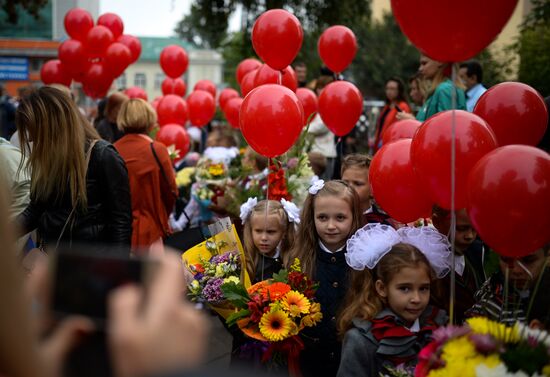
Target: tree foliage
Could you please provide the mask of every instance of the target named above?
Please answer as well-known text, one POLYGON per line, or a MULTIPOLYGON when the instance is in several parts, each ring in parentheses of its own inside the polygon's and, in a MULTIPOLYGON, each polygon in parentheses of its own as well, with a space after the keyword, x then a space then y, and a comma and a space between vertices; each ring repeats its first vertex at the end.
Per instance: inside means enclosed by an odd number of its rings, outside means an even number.
POLYGON ((526 19, 522 26, 519 38, 515 46, 519 55, 520 59, 518 74, 519 81, 523 82, 535 88, 544 96, 550 96, 550 3, 546 0, 532 0, 532 10, 526 19))
POLYGON ((12 24, 17 24, 18 20, 18 6, 20 7, 31 15, 36 19, 40 18, 39 17, 39 12, 48 2, 48 0, 2 0, 0 2, 2 10, 6 12, 7 16, 7 21, 12 24))

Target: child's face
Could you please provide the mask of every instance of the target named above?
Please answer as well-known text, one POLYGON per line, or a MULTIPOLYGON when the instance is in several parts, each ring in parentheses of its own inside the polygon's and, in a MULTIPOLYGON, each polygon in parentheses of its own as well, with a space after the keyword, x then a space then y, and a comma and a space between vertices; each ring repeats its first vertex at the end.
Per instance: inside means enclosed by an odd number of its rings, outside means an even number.
POLYGON ((499 259, 500 269, 504 275, 507 265, 509 269, 509 277, 511 286, 515 286, 519 289, 525 289, 530 287, 538 278, 541 272, 547 257, 541 248, 534 253, 518 259, 500 256, 499 259))
POLYGON ((463 254, 474 241, 477 237, 477 233, 473 227, 465 209, 462 209, 456 213, 456 224, 455 243, 455 247, 460 254, 463 254))
POLYGON ((430 296, 430 279, 429 274, 425 266, 419 266, 415 267, 405 267, 399 270, 393 277, 388 284, 384 284, 380 279, 376 281, 375 286, 378 294, 387 300, 388 305, 392 311, 406 321, 408 325, 412 325, 425 309, 429 302, 430 296))
POLYGON ((354 188, 358 195, 360 200, 362 212, 364 212, 370 208, 371 204, 371 192, 369 180, 369 169, 355 166, 351 166, 344 171, 342 175, 342 180, 344 181, 354 188))
POLYGON ((267 216, 263 214, 255 213, 251 215, 251 229, 253 241, 254 244, 261 254, 272 257, 276 254, 276 249, 283 237, 283 228, 281 224, 280 216, 276 214, 271 214, 267 216))
POLYGON ((315 198, 314 205, 314 217, 316 232, 323 243, 330 251, 335 251, 345 244, 351 230, 353 219, 353 215, 349 204, 344 198, 333 196, 320 196, 315 198))

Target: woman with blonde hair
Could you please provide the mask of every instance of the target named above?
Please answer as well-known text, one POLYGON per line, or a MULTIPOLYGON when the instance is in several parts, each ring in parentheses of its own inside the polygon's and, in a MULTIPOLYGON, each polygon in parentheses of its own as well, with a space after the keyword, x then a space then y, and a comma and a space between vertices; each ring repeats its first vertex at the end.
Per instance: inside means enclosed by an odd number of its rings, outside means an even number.
POLYGON ((453 109, 466 110, 466 104, 464 86, 457 77, 453 83, 449 77, 452 72, 452 65, 449 63, 444 63, 436 61, 422 54, 420 60, 419 73, 429 84, 428 89, 427 98, 423 106, 419 111, 416 117, 417 120, 424 121, 433 115, 440 112, 453 109))
POLYGON ((163 238, 171 233, 168 218, 173 209, 177 195, 177 189, 174 170, 167 148, 162 144, 152 140, 147 134, 157 122, 157 116, 151 105, 141 99, 130 99, 123 103, 117 118, 117 123, 125 135, 114 144, 124 160, 128 169, 132 202, 133 222, 132 247, 133 251, 139 253, 138 248, 147 248, 156 242, 160 242, 163 238))
POLYGON ((124 162, 113 147, 109 143, 100 140, 97 134, 80 113, 75 103, 63 90, 45 86, 31 92, 21 100, 16 113, 16 123, 19 133, 24 157, 28 157, 26 167, 31 173, 30 205, 17 217, 22 235, 37 229, 42 250, 55 249, 61 241, 119 245, 125 253, 130 244, 131 226, 131 215, 130 196, 127 171, 124 162), (33 142, 32 152, 28 145, 33 142))

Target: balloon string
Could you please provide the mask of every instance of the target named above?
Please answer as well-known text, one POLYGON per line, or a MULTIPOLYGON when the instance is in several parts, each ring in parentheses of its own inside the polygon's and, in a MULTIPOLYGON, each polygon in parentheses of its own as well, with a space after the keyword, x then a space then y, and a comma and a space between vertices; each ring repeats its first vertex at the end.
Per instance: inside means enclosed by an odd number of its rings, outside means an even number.
POLYGON ((455 110, 457 105, 456 90, 454 84, 457 75, 455 63, 452 66, 452 74, 453 88, 451 97, 452 101, 451 128, 451 189, 451 219, 450 230, 451 258, 450 294, 449 317, 450 324, 454 324, 455 294, 455 286, 456 282, 455 269, 455 246, 456 230, 455 185, 455 181, 456 177, 455 173, 456 159, 456 115, 455 110))
POLYGON ((283 72, 282 70, 278 72, 278 84, 281 85, 282 85, 282 76, 283 72))
POLYGON ((264 225, 264 232, 268 233, 267 232, 267 219, 268 215, 269 199, 269 193, 270 181, 269 177, 270 175, 269 171, 271 170, 272 158, 268 158, 268 181, 266 195, 266 204, 265 208, 264 225))

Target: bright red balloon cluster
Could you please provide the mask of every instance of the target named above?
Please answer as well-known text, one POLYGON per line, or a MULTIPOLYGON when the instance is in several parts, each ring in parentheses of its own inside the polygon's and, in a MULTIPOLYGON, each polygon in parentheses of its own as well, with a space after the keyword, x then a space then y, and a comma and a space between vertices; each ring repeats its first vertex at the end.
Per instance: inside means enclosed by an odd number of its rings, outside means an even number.
POLYGON ((344 136, 350 132, 358 121, 363 109, 363 101, 362 96, 358 89, 351 83, 346 81, 335 81, 326 86, 321 93, 319 97, 319 113, 326 126, 337 136, 344 136))
POLYGON ((327 28, 321 35, 318 42, 318 53, 322 60, 329 69, 336 73, 339 73, 345 70, 351 63, 355 56, 357 51, 357 43, 355 35, 349 28, 339 25, 338 25, 327 28))
POLYGON ((411 160, 414 166, 417 176, 433 202, 442 208, 451 209, 451 169, 452 137, 452 124, 455 123, 455 209, 466 208, 466 183, 469 172, 480 158, 497 147, 497 142, 494 134, 485 121, 474 114, 460 110, 450 110, 434 115, 422 124, 416 133, 411 146, 411 160))
POLYGON ((185 128, 178 124, 165 124, 158 132, 156 135, 156 140, 162 143, 167 147, 172 147, 178 152, 178 157, 173 160, 177 162, 184 158, 188 152, 190 148, 190 138, 185 128))
POLYGON ((187 69, 189 61, 187 53, 184 48, 178 45, 169 45, 162 50, 160 57, 160 64, 162 69, 167 76, 174 79, 178 78, 184 74, 187 69))
POLYGON ((84 92, 90 97, 97 98, 105 96, 115 78, 121 75, 127 67, 139 58, 141 51, 141 43, 137 37, 122 34, 124 27, 122 19, 114 13, 106 13, 100 16, 95 26, 91 14, 82 8, 72 8, 65 16, 64 21, 65 29, 70 38, 62 43, 58 49, 59 59, 49 61, 42 66, 41 73, 41 79, 46 84, 58 83, 69 86, 73 80, 82 83, 84 92))

